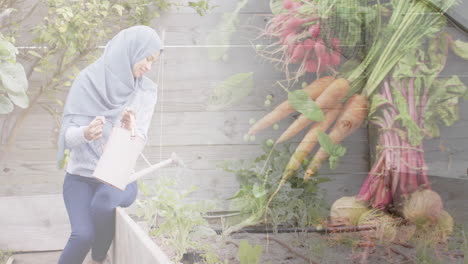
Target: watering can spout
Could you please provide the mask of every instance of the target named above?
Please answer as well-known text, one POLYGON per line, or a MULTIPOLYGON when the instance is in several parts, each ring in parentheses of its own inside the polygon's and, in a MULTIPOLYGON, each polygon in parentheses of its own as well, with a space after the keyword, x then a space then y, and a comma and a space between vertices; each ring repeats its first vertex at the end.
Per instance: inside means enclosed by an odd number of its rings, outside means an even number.
POLYGON ((129 179, 129 183, 139 179, 140 178, 144 176, 161 168, 171 165, 184 166, 184 164, 180 158, 174 153, 172 153, 170 158, 168 159, 153 165, 149 167, 139 171, 132 174, 129 179))

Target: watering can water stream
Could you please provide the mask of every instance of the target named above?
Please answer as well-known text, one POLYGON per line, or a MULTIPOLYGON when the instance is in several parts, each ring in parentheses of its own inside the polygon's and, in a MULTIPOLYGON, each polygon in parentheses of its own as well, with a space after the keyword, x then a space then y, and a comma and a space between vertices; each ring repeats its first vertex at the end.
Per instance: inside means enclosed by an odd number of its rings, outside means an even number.
POLYGON ((172 153, 171 157, 168 159, 153 165, 149 164, 151 166, 134 173, 134 168, 139 155, 143 156, 142 151, 144 147, 144 140, 134 135, 134 129, 130 131, 124 128, 118 127, 113 127, 112 133, 103 149, 103 152, 98 162, 95 170, 93 176, 97 179, 121 190, 125 190, 125 187, 130 183, 152 172, 170 165, 176 165, 183 166, 182 162, 175 153, 172 153))

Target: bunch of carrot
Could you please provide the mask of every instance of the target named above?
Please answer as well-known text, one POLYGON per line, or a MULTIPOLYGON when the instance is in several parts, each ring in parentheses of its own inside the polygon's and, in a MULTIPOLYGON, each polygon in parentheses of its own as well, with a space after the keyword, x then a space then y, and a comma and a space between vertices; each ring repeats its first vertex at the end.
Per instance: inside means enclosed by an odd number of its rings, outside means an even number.
MULTIPOLYGON (((328 135, 334 144, 338 144, 362 125, 363 121, 366 119, 369 105, 366 97, 358 94, 351 96, 343 107, 341 102, 345 97, 349 90, 349 83, 346 79, 340 78, 336 79, 331 76, 326 76, 318 79, 303 89, 325 114, 323 120, 312 125, 290 159, 284 171, 278 187, 270 197, 267 207, 281 188, 297 170, 312 151, 317 144, 319 131, 326 132, 333 124, 333 127, 328 135)), ((287 100, 286 100, 252 126, 248 133, 251 135, 255 134, 293 113, 296 111, 287 100)), ((304 114, 297 118, 280 137, 275 144, 283 142, 291 138, 310 125, 313 121, 309 119, 304 114)), ((312 159, 304 176, 304 181, 307 181, 321 166, 329 158, 329 153, 322 147, 317 152, 312 159)))
POLYGON ((266 27, 261 36, 277 39, 276 41, 257 51, 260 55, 272 61, 280 64, 285 71, 289 74, 288 65, 293 64, 299 65, 295 78, 298 78, 308 72, 317 73, 321 73, 327 70, 332 70, 339 65, 341 56, 340 39, 332 36, 330 32, 324 33, 322 27, 326 23, 326 19, 321 18, 313 1, 292 2, 291 0, 285 0, 283 5, 287 12, 276 15, 267 23, 266 27))

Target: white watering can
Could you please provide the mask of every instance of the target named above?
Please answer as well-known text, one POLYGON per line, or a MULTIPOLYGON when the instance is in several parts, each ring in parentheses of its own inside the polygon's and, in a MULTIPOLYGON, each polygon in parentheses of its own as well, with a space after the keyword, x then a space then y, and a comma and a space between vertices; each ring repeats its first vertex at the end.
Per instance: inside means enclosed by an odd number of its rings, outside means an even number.
POLYGON ((103 149, 103 152, 98 162, 95 170, 93 176, 99 180, 121 190, 125 190, 125 187, 130 183, 152 172, 170 165, 176 165, 183 166, 183 162, 173 152, 170 158, 161 162, 144 169, 134 173, 134 168, 139 155, 141 155, 145 158, 142 153, 144 146, 144 140, 135 136, 134 128, 132 131, 119 127, 113 127, 112 133, 103 149))

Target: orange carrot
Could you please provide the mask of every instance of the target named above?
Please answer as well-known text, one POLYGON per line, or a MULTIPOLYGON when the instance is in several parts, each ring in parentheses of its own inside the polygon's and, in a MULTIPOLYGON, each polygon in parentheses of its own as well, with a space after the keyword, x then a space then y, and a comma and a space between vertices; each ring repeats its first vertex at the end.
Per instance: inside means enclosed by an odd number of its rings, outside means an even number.
MULTIPOLYGON (((250 128, 248 134, 253 135, 270 126, 286 117, 292 113, 296 111, 290 104, 288 100, 286 100, 275 108, 275 109, 261 119, 250 128)), ((319 96, 334 80, 334 76, 326 76, 316 80, 303 89, 309 96, 312 100, 316 100, 319 96)))
POLYGON ((292 173, 299 168, 303 161, 310 153, 318 142, 318 131, 325 132, 333 123, 338 115, 341 111, 342 106, 340 103, 337 107, 327 112, 323 121, 320 122, 313 125, 296 149, 287 166, 286 165, 286 170, 292 170, 292 173))
MULTIPOLYGON (((335 144, 339 143, 345 138, 351 134, 360 127, 367 116, 368 112, 369 103, 367 99, 364 95, 360 95, 356 94, 351 97, 346 103, 343 110, 334 126, 329 134, 329 136, 335 144)), ((321 147, 314 156, 307 169, 306 173, 304 177, 304 181, 307 181, 321 166, 326 159, 328 159, 329 155, 325 150, 321 147)))
POLYGON ((289 161, 286 167, 282 177, 275 192, 271 195, 266 206, 267 208, 275 196, 286 182, 294 173, 299 167, 315 146, 317 142, 318 134, 317 136, 318 131, 326 131, 333 123, 340 112, 341 108, 341 104, 339 104, 338 108, 333 109, 325 114, 324 120, 318 123, 314 124, 302 141, 300 145, 296 148, 295 152, 289 161))
MULTIPOLYGON (((320 109, 324 112, 333 108, 335 108, 337 103, 339 103, 342 98, 344 98, 349 90, 349 83, 346 79, 340 78, 333 81, 320 95, 315 102, 320 109)), ((304 115, 301 115, 298 119, 293 122, 288 128, 280 137, 277 141, 277 143, 283 142, 291 138, 297 134, 310 124, 314 122, 304 115)))

